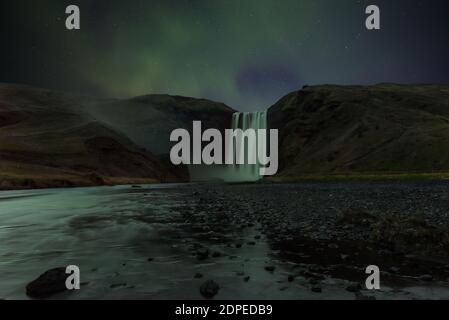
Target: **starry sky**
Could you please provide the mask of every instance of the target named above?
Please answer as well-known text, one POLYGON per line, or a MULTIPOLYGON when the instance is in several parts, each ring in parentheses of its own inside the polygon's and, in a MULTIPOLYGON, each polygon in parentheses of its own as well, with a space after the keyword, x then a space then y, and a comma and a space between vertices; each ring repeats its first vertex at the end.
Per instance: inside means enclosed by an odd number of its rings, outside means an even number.
POLYGON ((444 0, 252 0, 40 0, 2 1, 0 15, 0 29, 2 48, 0 55, 0 82, 20 83, 95 96, 123 98, 152 93, 164 93, 204 98, 224 102, 236 109, 244 111, 264 110, 286 94, 307 85, 328 83, 343 84, 372 84, 382 82, 421 83, 449 83, 449 1, 444 0), (65 7, 70 4, 79 5, 81 12, 81 31, 69 31, 65 29, 65 7), (370 4, 377 4, 381 10, 381 31, 368 31, 365 27, 365 8, 370 4))

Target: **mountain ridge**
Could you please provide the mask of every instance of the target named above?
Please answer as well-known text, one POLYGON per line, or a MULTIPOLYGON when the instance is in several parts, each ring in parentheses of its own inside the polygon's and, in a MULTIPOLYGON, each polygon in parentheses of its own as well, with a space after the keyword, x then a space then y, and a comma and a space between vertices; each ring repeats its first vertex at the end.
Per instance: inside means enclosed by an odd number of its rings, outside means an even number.
MULTIPOLYGON (((202 121, 204 128, 229 128, 235 110, 223 103, 189 97, 163 94, 151 94, 125 99, 102 99, 32 87, 27 85, 0 84, 0 189, 29 188, 177 181, 189 181, 189 175, 186 168, 172 166, 168 161, 169 135, 173 129, 184 128, 190 130, 193 120, 202 121)), ((269 128, 279 129, 279 153, 280 167, 276 178, 287 180, 305 176, 368 175, 372 177, 392 174, 449 172, 449 86, 429 84, 408 85, 389 83, 382 83, 370 86, 355 85, 351 86, 331 85, 306 86, 283 97, 268 109, 269 128)), ((209 168, 197 168, 204 175, 209 168)))
POLYGON ((279 152, 281 161, 279 177, 288 177, 318 174, 382 173, 395 172, 422 172, 449 171, 449 125, 449 85, 404 85, 383 83, 371 86, 342 86, 334 85, 306 86, 301 90, 292 92, 283 97, 269 109, 269 126, 280 130, 279 152))
POLYGON ((172 168, 170 164, 137 146, 128 138, 94 118, 81 107, 88 98, 29 86, 2 84, 0 90, 0 189, 18 189, 83 186, 110 184, 122 184, 149 183, 188 180, 188 175, 179 168, 172 168))

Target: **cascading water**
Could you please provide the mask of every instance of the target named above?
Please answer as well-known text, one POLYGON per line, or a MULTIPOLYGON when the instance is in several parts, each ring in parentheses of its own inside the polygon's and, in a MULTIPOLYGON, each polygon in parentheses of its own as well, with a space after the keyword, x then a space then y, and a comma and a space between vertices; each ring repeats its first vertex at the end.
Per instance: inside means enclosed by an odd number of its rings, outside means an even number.
MULTIPOLYGON (((255 143, 251 144, 241 141, 240 146, 240 157, 242 157, 241 161, 246 164, 236 164, 228 166, 225 180, 233 182, 251 182, 259 180, 261 178, 259 170, 261 165, 258 162, 258 142, 256 138, 255 143), (249 159, 253 158, 256 159, 256 164, 247 164, 249 159)), ((232 130, 240 129, 244 131, 248 129, 254 129, 256 132, 256 137, 259 129, 267 129, 267 112, 252 112, 254 113, 245 112, 243 113, 234 113, 232 120, 232 130)), ((234 154, 236 154, 237 145, 234 143, 234 154)))
MULTIPOLYGON (((232 119, 230 126, 232 130, 240 129, 244 131, 248 129, 254 129, 256 132, 256 140, 250 145, 245 141, 241 141, 237 144, 237 137, 233 142, 233 155, 236 156, 237 146, 240 145, 240 161, 247 164, 236 164, 236 158, 234 158, 233 164, 211 165, 190 165, 189 170, 192 181, 204 181, 239 182, 253 182, 257 181, 261 178, 259 169, 262 168, 258 162, 258 140, 257 129, 267 129, 267 112, 247 112, 243 113, 234 113, 232 119), (248 164, 248 155, 256 159, 256 164, 248 164)), ((231 150, 231 146, 227 145, 228 150, 231 150)), ((224 155, 225 159, 228 155, 224 155)))

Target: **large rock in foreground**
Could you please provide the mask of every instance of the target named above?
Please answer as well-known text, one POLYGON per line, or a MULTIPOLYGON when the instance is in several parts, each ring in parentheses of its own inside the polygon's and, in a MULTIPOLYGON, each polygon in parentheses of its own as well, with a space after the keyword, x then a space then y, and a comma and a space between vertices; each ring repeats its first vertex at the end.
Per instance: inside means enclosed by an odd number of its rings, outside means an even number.
POLYGON ((42 299, 49 298, 54 295, 60 293, 67 291, 66 282, 68 275, 66 272, 66 268, 56 268, 48 271, 43 274, 33 281, 28 284, 26 288, 26 294, 31 298, 38 299, 42 299))

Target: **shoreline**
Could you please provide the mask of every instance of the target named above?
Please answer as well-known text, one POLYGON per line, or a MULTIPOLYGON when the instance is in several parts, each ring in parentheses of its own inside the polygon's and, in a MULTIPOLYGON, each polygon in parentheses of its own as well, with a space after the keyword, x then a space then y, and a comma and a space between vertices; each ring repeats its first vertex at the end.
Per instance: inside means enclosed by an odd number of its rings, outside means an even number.
MULTIPOLYGON (((57 189, 68 189, 94 187, 109 186, 121 186, 144 185, 159 184, 163 185, 174 184, 223 185, 237 185, 279 184, 302 183, 333 183, 356 182, 442 182, 449 181, 449 172, 443 172, 439 173, 397 173, 375 174, 368 173, 366 174, 344 174, 322 175, 315 174, 296 176, 284 176, 265 178, 255 182, 228 182, 206 181, 161 181, 151 178, 131 178, 122 177, 106 178, 103 183, 86 183, 84 182, 78 183, 71 181, 59 181, 62 183, 56 183, 52 184, 44 182, 41 186, 31 186, 5 187, 0 183, 0 191, 19 191, 34 190, 57 189)), ((29 178, 26 180, 34 180, 29 178)), ((9 181, 7 180, 0 180, 1 181, 9 181)))
POLYGON ((383 173, 379 174, 371 173, 338 174, 324 175, 316 174, 293 176, 281 176, 266 178, 259 182, 264 183, 290 183, 313 182, 383 182, 381 181, 389 182, 414 181, 418 182, 429 181, 449 181, 449 172, 433 173, 428 173, 425 172, 421 173, 383 173))
POLYGON ((108 177, 101 183, 96 183, 70 181, 62 181, 62 180, 58 183, 53 182, 53 184, 46 182, 42 182, 36 185, 29 185, 9 187, 4 187, 0 181, 0 191, 21 191, 34 190, 57 189, 63 189, 86 188, 90 187, 113 186, 142 185, 157 184, 167 184, 172 182, 164 182, 151 178, 135 178, 128 180, 126 180, 130 178, 112 178, 108 177))

